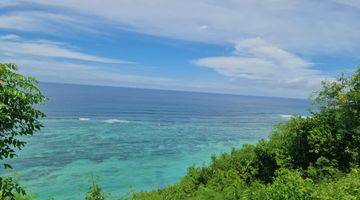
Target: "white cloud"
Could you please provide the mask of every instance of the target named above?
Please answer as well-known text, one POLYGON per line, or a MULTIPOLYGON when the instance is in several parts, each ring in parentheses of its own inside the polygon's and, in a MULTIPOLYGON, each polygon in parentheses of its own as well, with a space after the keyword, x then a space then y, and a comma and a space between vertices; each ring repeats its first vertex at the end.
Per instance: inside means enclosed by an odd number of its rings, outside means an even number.
POLYGON ((126 75, 109 71, 104 70, 103 68, 92 65, 88 65, 76 64, 70 62, 52 61, 43 61, 27 60, 21 59, 16 61, 19 65, 20 70, 29 75, 37 77, 42 81, 52 82, 55 80, 60 82, 71 83, 83 84, 98 85, 110 85, 114 86, 118 85, 145 84, 153 83, 154 85, 159 84, 169 84, 174 80, 158 77, 152 77, 132 75, 126 75))
POLYGON ((126 74, 122 73, 121 68, 107 67, 109 65, 118 64, 115 66, 125 66, 138 67, 136 63, 93 55, 84 53, 69 47, 66 43, 44 40, 35 40, 30 41, 13 34, 0 36, 0 60, 4 63, 17 63, 20 71, 27 75, 37 77, 40 81, 47 82, 55 82, 81 84, 94 85, 124 86, 133 87, 158 88, 167 89, 171 88, 176 89, 180 89, 185 83, 175 79, 153 76, 126 74), (87 64, 79 64, 86 60, 87 64))
MULTIPOLYGON (((101 34, 107 34, 97 30, 98 23, 96 19, 90 19, 74 13, 70 15, 62 12, 61 11, 57 12, 44 11, 24 10, 19 11, 14 8, 12 9, 8 9, 8 11, 0 14, 0 29, 5 29, 21 31, 29 31, 39 33, 44 33, 53 35, 64 36, 69 34, 73 34, 77 32, 81 32, 101 34)), ((22 1, 19 1, 18 4, 20 5, 22 1)))
MULTIPOLYGON (((242 80, 222 82, 214 81, 193 81, 160 77, 156 77, 122 74, 119 72, 107 71, 102 68, 90 65, 83 65, 66 62, 52 61, 37 61, 33 60, 17 59, 20 71, 25 74, 36 77, 41 81, 46 82, 54 82, 78 84, 114 86, 132 87, 161 89, 167 89, 180 90, 217 93, 244 94, 254 95, 254 91, 260 92, 258 94, 265 96, 301 97, 301 98, 305 97, 309 94, 299 89, 289 88, 283 88, 275 87, 270 84, 264 85, 260 82, 254 82, 250 85, 242 80)), ((5 60, 5 62, 12 62, 12 60, 5 60)))
MULTIPOLYGON (((271 91, 271 95, 286 96, 304 96, 311 90, 319 85, 319 81, 324 78, 319 71, 315 70, 312 63, 305 60, 309 55, 334 56, 342 55, 359 57, 360 39, 360 18, 359 5, 356 0, 337 0, 325 1, 303 0, 243 0, 239 1, 227 0, 222 1, 206 0, 184 0, 180 1, 172 0, 55 0, 51 1, 45 0, 15 0, 0 4, 0 6, 17 5, 24 4, 33 6, 24 6, 17 10, 16 6, 0 15, 0 29, 23 31, 29 31, 67 37, 75 32, 117 34, 119 28, 158 36, 210 43, 230 44, 235 46, 235 53, 230 56, 218 56, 203 58, 193 62, 198 65, 210 68, 229 79, 222 83, 210 80, 205 84, 199 83, 198 88, 209 88, 204 85, 208 84, 216 91, 228 91, 232 93, 261 94, 271 91)), ((57 59, 62 58, 103 63, 123 63, 125 61, 88 54, 64 44, 47 41, 24 41, 13 36, 4 36, 0 41, 0 54, 19 58, 23 55, 46 57, 57 59)), ((187 88, 186 83, 182 83, 172 87, 187 88)), ((116 75, 107 74, 111 77, 116 75)), ((195 81, 190 82, 195 85, 195 81)))
MULTIPOLYGON (((49 60, 51 61, 39 61, 31 59, 23 59, 19 58, 15 60, 19 67, 19 71, 27 75, 36 77, 43 82, 54 82, 78 84, 95 85, 120 86, 155 88, 162 88, 169 85, 172 86, 181 85, 177 80, 167 78, 135 75, 128 75, 117 72, 104 70, 104 69, 95 65, 85 65, 68 62, 49 60)), ((13 62, 13 59, 2 59, 2 62, 13 62)))
POLYGON ((17 41, 22 40, 20 39, 22 38, 17 35, 13 34, 10 34, 6 35, 2 35, 0 36, 0 40, 17 41))
POLYGON ((0 15, 0 28, 5 29, 25 30, 35 30, 36 28, 40 28, 39 24, 37 24, 35 20, 31 18, 27 18, 26 16, 20 15, 0 15))
MULTIPOLYGON (((156 0, 152 1, 144 0, 56 0, 52 1, 44 0, 30 0, 29 2, 69 9, 83 15, 97 16, 99 18, 87 18, 89 24, 95 19, 105 21, 116 27, 154 35, 180 39, 219 43, 232 42, 251 37, 260 37, 287 50, 303 54, 321 54, 340 53, 347 54, 351 53, 356 54, 360 46, 360 12, 356 9, 350 9, 348 5, 358 6, 355 0, 322 1, 306 0, 244 0, 240 1, 226 0, 222 1, 206 0, 184 0, 180 1, 172 0, 156 0)), ((77 16, 71 16, 74 20, 83 21, 84 18, 79 20, 77 16)))
POLYGON ((13 6, 18 5, 19 2, 12 0, 4 0, 0 1, 0 8, 3 7, 13 6))
POLYGON ((234 55, 230 56, 211 57, 203 58, 193 61, 193 63, 199 66, 210 68, 222 75, 234 79, 235 85, 240 79, 244 80, 248 80, 248 84, 259 83, 266 85, 272 85, 272 87, 283 88, 293 88, 297 90, 306 90, 307 93, 320 85, 321 80, 328 77, 320 75, 319 71, 313 69, 313 64, 308 62, 297 56, 273 45, 269 44, 262 39, 258 38, 254 38, 252 39, 242 40, 236 44, 234 55))
POLYGON ((5 35, 0 37, 0 54, 8 56, 15 55, 39 56, 43 57, 58 58, 72 59, 84 61, 105 63, 126 64, 131 64, 132 62, 98 56, 84 53, 71 49, 67 47, 62 43, 43 40, 32 41, 28 41, 22 40, 19 36, 15 35, 5 35))
POLYGON ((358 0, 334 0, 335 2, 346 5, 351 6, 356 8, 360 8, 360 1, 358 0))

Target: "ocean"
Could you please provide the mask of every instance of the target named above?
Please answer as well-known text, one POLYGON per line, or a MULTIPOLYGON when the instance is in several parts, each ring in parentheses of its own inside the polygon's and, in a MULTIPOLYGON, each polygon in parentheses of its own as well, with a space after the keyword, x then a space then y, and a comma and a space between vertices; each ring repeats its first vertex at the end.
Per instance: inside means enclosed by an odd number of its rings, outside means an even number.
POLYGON ((260 139, 267 138, 274 125, 285 121, 292 115, 307 115, 309 104, 306 100, 294 99, 199 93, 128 88, 41 83, 41 88, 43 92, 49 99, 48 103, 40 108, 46 113, 47 118, 43 120, 45 127, 38 133, 26 138, 27 144, 19 153, 18 157, 11 162, 21 183, 31 193, 40 194, 40 200, 50 196, 60 200, 84 199, 93 176, 102 187, 105 193, 110 193, 115 197, 127 195, 131 190, 139 190, 160 188, 176 182, 181 176, 185 175, 188 167, 192 165, 200 166, 209 162, 211 155, 229 151, 233 148, 240 147, 244 144, 254 144, 260 139))

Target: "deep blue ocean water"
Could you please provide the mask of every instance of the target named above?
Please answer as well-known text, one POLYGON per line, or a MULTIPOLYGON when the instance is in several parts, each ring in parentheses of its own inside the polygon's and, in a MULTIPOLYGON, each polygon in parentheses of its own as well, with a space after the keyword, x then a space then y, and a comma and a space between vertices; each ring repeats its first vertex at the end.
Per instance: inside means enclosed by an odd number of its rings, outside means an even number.
POLYGON ((20 181, 30 192, 39 194, 42 199, 51 196, 58 200, 77 199, 84 199, 91 176, 99 177, 99 182, 106 193, 111 193, 116 197, 120 195, 125 196, 130 190, 130 186, 138 190, 160 188, 175 182, 186 173, 187 168, 191 165, 199 166, 209 161, 212 154, 219 154, 248 143, 252 144, 262 138, 267 138, 274 125, 288 119, 289 115, 306 115, 309 106, 307 100, 215 94, 107 87, 60 84, 41 84, 41 88, 49 100, 47 104, 40 108, 48 115, 44 122, 45 126, 42 131, 26 139, 28 143, 13 162, 13 166, 20 176, 20 181))

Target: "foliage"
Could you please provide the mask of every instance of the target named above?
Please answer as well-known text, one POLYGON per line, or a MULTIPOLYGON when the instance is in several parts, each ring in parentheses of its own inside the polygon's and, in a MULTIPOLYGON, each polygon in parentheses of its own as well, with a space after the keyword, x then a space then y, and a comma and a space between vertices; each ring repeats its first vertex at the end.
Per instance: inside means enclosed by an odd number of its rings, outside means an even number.
POLYGON ((360 111, 360 68, 356 73, 349 77, 342 75, 336 80, 323 83, 323 89, 314 95, 313 102, 319 109, 312 111, 308 117, 293 117, 288 121, 275 127, 268 140, 261 140, 255 145, 246 145, 239 149, 235 149, 230 153, 225 153, 217 157, 213 156, 210 166, 190 167, 186 175, 177 183, 161 190, 135 192, 127 198, 132 199, 272 199, 360 199, 360 111))
POLYGON ((335 199, 360 199, 360 169, 356 168, 351 171, 352 172, 341 178, 335 181, 324 182, 323 184, 320 184, 318 189, 312 194, 312 198, 315 199, 322 199, 326 200, 335 199))
MULTIPOLYGON (((16 65, 12 64, 0 64, 0 142, 0 160, 7 158, 13 158, 16 154, 15 150, 20 149, 25 145, 24 141, 20 140, 18 136, 31 135, 36 131, 40 130, 42 125, 39 119, 46 116, 41 111, 37 110, 34 106, 45 102, 45 98, 41 93, 37 86, 37 82, 35 78, 24 76, 16 72, 16 65)), ((9 164, 4 164, 5 168, 11 167, 9 164)))
MULTIPOLYGON (((42 112, 35 108, 36 105, 44 103, 46 99, 41 93, 37 86, 37 82, 35 78, 24 76, 16 72, 16 64, 0 64, 0 142, 0 161, 8 158, 12 158, 16 156, 16 150, 20 150, 26 143, 18 137, 20 136, 31 135, 36 131, 37 131, 43 126, 39 120, 45 116, 42 112)), ((9 177, 0 177, 0 193, 1 199, 7 199, 11 200, 15 199, 27 199, 25 192, 13 178, 9 177)), ((3 168, 7 169, 12 167, 10 165, 5 163, 3 168)))
POLYGON ((95 181, 92 175, 91 179, 92 177, 92 183, 86 196, 85 200, 105 200, 105 196, 101 188, 100 187, 95 181))
POLYGON ((15 199, 14 194, 24 195, 26 194, 24 189, 11 177, 0 177, 0 195, 1 199, 10 200, 15 199))
MULTIPOLYGON (((266 200, 275 199, 313 200, 324 199, 328 200, 343 199, 360 199, 360 83, 360 68, 352 76, 348 77, 342 75, 336 80, 323 83, 323 89, 317 93, 313 99, 314 104, 318 106, 317 111, 312 111, 308 117, 293 117, 288 121, 275 127, 268 140, 261 140, 255 145, 245 145, 239 149, 234 149, 229 153, 224 153, 219 156, 213 156, 209 166, 189 167, 187 174, 176 183, 165 188, 151 191, 134 192, 125 198, 134 200, 139 199, 153 200, 170 199, 227 199, 231 200, 240 199, 266 200)), ((37 110, 33 106, 46 101, 36 86, 36 79, 25 77, 17 73, 15 65, 7 64, 0 64, 0 135, 0 159, 11 158, 16 155, 14 149, 23 147, 25 143, 19 140, 17 136, 30 135, 42 126, 38 120, 45 115, 37 110)), ((10 177, 2 177, 0 181, 0 191, 1 199, 18 200, 27 200, 32 198, 26 195, 24 190, 10 177)), ((105 200, 105 196, 99 185, 93 180, 85 199, 90 200, 105 200)))

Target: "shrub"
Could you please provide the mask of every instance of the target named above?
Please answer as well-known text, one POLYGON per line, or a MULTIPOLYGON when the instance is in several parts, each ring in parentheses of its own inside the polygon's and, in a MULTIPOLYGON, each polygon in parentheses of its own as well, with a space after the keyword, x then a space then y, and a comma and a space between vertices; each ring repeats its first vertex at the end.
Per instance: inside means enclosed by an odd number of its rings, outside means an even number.
MULTIPOLYGON (((20 150, 26 143, 22 140, 20 136, 32 135, 35 132, 39 130, 43 126, 39 120, 45 116, 42 112, 35 108, 36 105, 44 103, 46 99, 41 93, 37 86, 37 82, 35 78, 24 76, 16 72, 17 66, 14 64, 0 64, 0 160, 2 161, 8 158, 12 158, 16 156, 15 150, 20 150)), ((18 199, 25 198, 25 190, 21 188, 19 184, 10 177, 0 177, 0 195, 1 199, 11 200, 15 199, 16 194, 18 199)), ((5 163, 3 165, 5 169, 12 168, 9 164, 5 163)))
POLYGON ((105 200, 105 197, 103 192, 102 191, 102 190, 99 185, 98 185, 94 183, 90 186, 90 187, 85 199, 88 200, 105 200))
POLYGON ((323 89, 317 93, 313 101, 319 108, 310 112, 310 117, 294 117, 285 123, 278 125, 272 132, 268 140, 261 140, 255 145, 246 145, 239 149, 235 149, 230 153, 224 153, 217 157, 213 156, 210 165, 197 168, 193 167, 189 168, 188 173, 177 183, 164 189, 147 192, 142 192, 131 195, 128 199, 145 199, 149 197, 155 199, 295 199, 360 199, 360 180, 358 167, 360 163, 360 69, 350 77, 341 76, 335 81, 323 83, 323 89))

